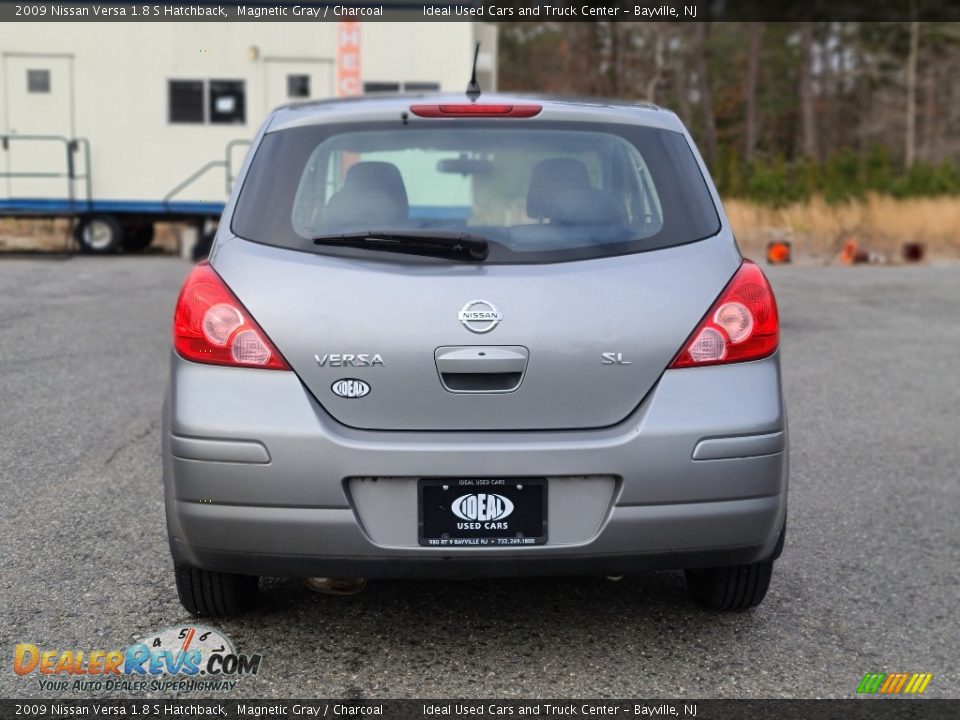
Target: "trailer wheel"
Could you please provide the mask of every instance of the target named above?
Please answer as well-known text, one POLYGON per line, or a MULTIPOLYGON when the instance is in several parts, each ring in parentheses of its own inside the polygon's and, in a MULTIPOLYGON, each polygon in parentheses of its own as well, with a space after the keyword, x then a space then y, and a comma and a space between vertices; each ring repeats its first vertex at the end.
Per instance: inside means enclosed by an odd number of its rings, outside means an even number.
POLYGON ((139 224, 125 226, 123 230, 122 240, 122 244, 125 251, 134 252, 139 252, 145 250, 152 243, 154 236, 154 227, 153 223, 148 222, 139 224))
POLYGON ((122 228, 118 220, 114 216, 102 215, 82 218, 75 228, 74 235, 83 252, 91 254, 111 254, 116 252, 120 246, 122 235, 122 228))

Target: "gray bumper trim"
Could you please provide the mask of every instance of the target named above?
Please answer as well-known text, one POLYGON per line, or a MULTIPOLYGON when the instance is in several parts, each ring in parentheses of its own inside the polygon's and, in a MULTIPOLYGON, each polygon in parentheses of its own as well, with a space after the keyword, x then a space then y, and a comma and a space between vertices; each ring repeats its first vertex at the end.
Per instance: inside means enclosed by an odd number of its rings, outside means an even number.
POLYGON ((776 432, 767 434, 731 437, 724 437, 705 439, 698 442, 691 457, 695 460, 709 460, 739 458, 769 455, 783 452, 785 444, 785 436, 783 432, 776 432))
POLYGON ((208 439, 171 435, 171 452, 175 457, 183 459, 217 462, 260 464, 266 464, 270 462, 270 456, 266 448, 262 443, 254 441, 220 440, 208 439))

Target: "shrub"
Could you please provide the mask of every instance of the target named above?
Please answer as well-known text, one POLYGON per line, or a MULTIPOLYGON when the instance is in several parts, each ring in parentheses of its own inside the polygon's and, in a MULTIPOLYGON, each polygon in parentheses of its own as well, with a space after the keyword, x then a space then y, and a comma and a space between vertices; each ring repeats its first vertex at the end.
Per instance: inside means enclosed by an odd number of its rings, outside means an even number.
POLYGON ((960 164, 947 160, 937 164, 918 162, 908 171, 895 167, 886 148, 878 145, 861 156, 848 148, 821 163, 811 160, 788 161, 781 155, 771 158, 758 158, 747 164, 741 162, 738 151, 729 145, 721 149, 715 175, 719 190, 724 196, 751 200, 772 207, 780 207, 819 196, 832 205, 864 197, 869 193, 893 196, 899 198, 948 196, 960 194, 960 164))

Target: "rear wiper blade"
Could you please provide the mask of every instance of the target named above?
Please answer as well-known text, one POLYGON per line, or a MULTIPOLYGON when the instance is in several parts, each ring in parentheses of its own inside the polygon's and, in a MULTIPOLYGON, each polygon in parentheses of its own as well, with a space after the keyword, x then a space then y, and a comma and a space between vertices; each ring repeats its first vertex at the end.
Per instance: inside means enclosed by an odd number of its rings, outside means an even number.
POLYGON ((489 244, 486 238, 468 233, 428 230, 372 230, 319 236, 312 239, 314 244, 353 247, 392 252, 455 258, 475 262, 481 262, 487 258, 489 251, 489 244))

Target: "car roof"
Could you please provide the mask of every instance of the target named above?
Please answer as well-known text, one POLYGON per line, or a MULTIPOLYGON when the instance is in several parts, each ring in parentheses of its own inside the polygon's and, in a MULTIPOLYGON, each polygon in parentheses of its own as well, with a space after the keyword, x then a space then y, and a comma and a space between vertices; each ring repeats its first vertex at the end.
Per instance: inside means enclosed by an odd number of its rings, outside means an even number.
MULTIPOLYGON (((415 94, 366 96, 299 102, 276 108, 269 118, 266 133, 307 125, 331 123, 387 122, 401 119, 403 113, 408 113, 407 122, 438 122, 434 119, 421 118, 409 113, 410 105, 469 104, 469 99, 463 94, 415 94)), ((477 100, 478 104, 517 104, 528 103, 542 105, 542 111, 536 116, 536 120, 549 121, 627 123, 683 132, 683 125, 673 112, 648 103, 592 97, 566 97, 485 93, 477 100)))

